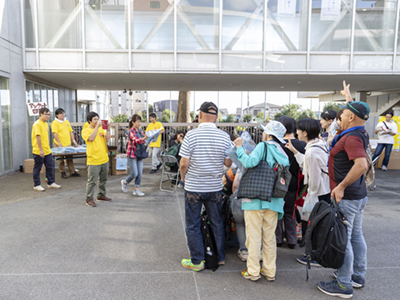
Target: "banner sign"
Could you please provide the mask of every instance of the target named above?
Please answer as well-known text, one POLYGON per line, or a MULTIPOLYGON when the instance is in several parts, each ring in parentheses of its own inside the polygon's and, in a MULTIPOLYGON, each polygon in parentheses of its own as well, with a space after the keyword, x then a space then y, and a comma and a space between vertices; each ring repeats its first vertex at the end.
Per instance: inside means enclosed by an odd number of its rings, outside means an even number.
POLYGON ((323 21, 331 21, 336 20, 340 18, 341 2, 341 0, 322 0, 321 9, 320 20, 323 21))
POLYGON ((277 15, 280 17, 286 17, 291 18, 295 17, 296 13, 296 0, 278 0, 277 15))
POLYGON ((35 102, 33 103, 27 103, 28 110, 29 112, 29 116, 39 116, 39 110, 44 107, 47 107, 47 103, 43 102, 35 102))

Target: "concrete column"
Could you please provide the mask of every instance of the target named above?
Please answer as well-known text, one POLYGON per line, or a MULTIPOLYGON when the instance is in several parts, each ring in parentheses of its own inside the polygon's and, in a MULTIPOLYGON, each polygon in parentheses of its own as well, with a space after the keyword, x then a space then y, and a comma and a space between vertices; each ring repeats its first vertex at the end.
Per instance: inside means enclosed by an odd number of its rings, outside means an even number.
POLYGON ((400 116, 400 107, 393 107, 393 110, 394 116, 400 116))
POLYGON ((356 101, 368 102, 367 101, 367 92, 357 92, 356 95, 356 101))

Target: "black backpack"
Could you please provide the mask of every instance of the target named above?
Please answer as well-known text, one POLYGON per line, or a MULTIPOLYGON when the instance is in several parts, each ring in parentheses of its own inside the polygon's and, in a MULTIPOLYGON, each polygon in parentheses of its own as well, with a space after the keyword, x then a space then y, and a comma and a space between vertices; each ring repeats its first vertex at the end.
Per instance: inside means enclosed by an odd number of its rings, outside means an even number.
POLYGON ((316 203, 311 213, 308 224, 305 240, 306 245, 305 254, 308 262, 307 265, 307 281, 308 279, 308 269, 310 269, 310 261, 313 260, 317 261, 320 265, 326 268, 331 268, 338 269, 343 265, 344 261, 348 238, 347 225, 346 217, 344 215, 337 207, 334 199, 331 204, 323 201, 316 203))
POLYGON ((203 238, 204 247, 205 255, 205 269, 212 269, 213 271, 217 270, 219 266, 218 263, 218 254, 216 248, 215 240, 212 233, 210 224, 208 219, 208 215, 204 209, 201 216, 201 230, 203 238))

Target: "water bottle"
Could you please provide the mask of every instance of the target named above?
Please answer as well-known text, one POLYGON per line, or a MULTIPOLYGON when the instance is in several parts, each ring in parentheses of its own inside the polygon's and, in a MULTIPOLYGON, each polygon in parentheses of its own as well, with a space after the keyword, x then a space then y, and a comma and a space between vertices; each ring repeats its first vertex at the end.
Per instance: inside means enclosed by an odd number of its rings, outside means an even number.
POLYGON ((207 255, 212 256, 213 254, 210 248, 211 247, 207 247, 207 252, 206 250, 207 255))

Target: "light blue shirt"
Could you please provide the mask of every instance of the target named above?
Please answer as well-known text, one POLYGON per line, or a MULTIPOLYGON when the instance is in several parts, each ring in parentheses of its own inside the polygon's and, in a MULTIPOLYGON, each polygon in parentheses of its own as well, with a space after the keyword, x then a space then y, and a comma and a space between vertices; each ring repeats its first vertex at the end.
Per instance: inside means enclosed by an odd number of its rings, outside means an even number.
MULTIPOLYGON (((271 198, 271 202, 263 201, 256 199, 252 199, 251 202, 242 202, 242 210, 260 210, 269 209, 278 212, 278 219, 282 219, 284 212, 283 208, 284 202, 284 198, 271 198)), ((242 147, 237 148, 237 152, 238 158, 245 168, 251 168, 257 166, 264 156, 264 142, 260 142, 252 152, 248 156, 242 147)), ((267 160, 268 164, 272 167, 277 162, 285 166, 289 166, 289 160, 287 156, 282 149, 276 142, 270 141, 266 143, 267 145, 267 160)))

